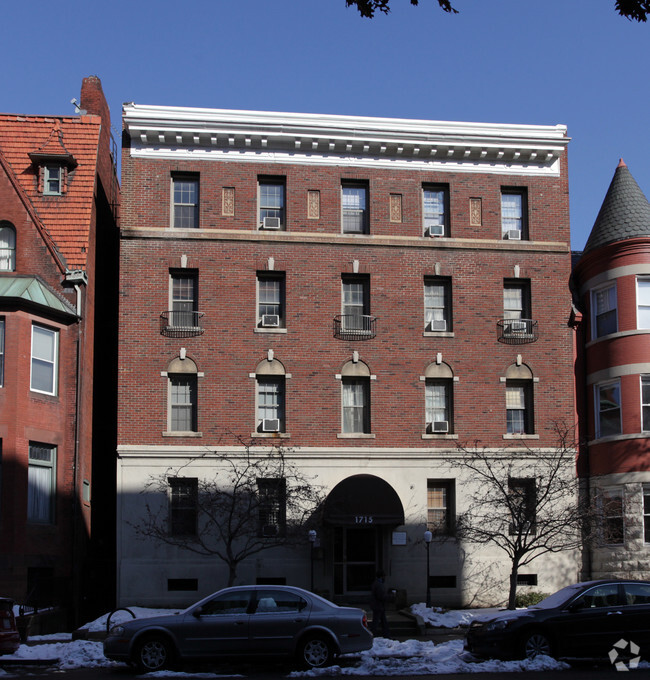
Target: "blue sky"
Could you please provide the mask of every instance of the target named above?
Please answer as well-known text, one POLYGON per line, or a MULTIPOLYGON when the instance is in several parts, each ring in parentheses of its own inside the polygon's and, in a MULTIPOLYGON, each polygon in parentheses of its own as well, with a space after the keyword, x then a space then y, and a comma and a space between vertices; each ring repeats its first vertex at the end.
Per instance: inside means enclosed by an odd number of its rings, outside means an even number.
POLYGON ((407 0, 392 0, 393 12, 368 21, 341 0, 167 0, 113 0, 109 3, 68 0, 59 4, 36 0, 30 3, 8 3, 3 7, 0 37, 6 61, 0 73, 0 111, 14 113, 73 114, 70 98, 78 97, 82 77, 98 74, 111 107, 112 123, 118 143, 122 102, 151 104, 526 124, 567 124, 570 137, 569 156, 573 248, 582 249, 621 156, 646 195, 650 196, 650 89, 646 70, 650 61, 650 25, 633 23, 615 14, 613 0, 453 0, 460 15, 443 14, 435 0, 421 0, 420 7, 412 7, 407 0))

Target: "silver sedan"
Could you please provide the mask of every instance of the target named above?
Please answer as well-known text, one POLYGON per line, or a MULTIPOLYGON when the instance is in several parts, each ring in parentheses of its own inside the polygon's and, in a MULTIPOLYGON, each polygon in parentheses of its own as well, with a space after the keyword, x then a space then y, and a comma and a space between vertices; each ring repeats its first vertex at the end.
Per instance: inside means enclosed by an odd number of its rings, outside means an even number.
POLYGON ((104 654, 108 659, 135 664, 143 673, 171 667, 184 660, 208 660, 226 656, 271 655, 295 656, 301 665, 308 667, 322 667, 330 664, 335 656, 370 649, 373 643, 364 610, 338 606, 313 593, 292 586, 241 586, 220 590, 175 615, 138 619, 113 626, 104 642, 104 654))

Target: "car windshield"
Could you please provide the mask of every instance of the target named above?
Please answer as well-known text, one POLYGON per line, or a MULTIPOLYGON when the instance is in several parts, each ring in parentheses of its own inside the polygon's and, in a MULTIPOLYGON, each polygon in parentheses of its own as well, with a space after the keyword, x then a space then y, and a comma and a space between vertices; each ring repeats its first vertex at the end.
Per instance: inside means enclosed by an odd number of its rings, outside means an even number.
POLYGON ((573 584, 575 585, 568 586, 554 593, 538 603, 528 608, 531 609, 552 609, 560 606, 576 595, 578 593, 584 588, 584 584, 573 584))

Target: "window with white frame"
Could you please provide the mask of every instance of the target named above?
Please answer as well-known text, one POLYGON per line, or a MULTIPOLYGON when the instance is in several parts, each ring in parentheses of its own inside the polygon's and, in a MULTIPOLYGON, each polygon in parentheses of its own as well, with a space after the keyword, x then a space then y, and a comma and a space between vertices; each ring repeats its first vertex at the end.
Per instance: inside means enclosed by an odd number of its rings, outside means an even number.
POLYGON ((644 534, 644 543, 650 543, 650 485, 643 485, 643 512, 644 534))
POLYGON ((612 486, 601 489, 599 498, 602 516, 602 520, 603 540, 605 544, 614 545, 623 544, 625 537, 624 494, 623 487, 617 486, 612 486))
POLYGON ((596 338, 617 332, 617 296, 615 283, 608 286, 592 291, 592 315, 593 319, 592 328, 592 337, 596 338))
POLYGON ((196 536, 197 532, 198 504, 198 479, 186 477, 170 477, 168 479, 169 489, 169 536, 196 536))
POLYGON ((437 185, 425 185, 422 192, 423 200, 423 210, 424 232, 425 236, 443 236, 448 235, 448 187, 437 185))
POLYGON ((507 434, 529 434, 533 433, 532 386, 532 381, 524 380, 506 380, 506 398, 507 434))
POLYGON ((285 432, 285 376, 275 375, 257 375, 257 432, 285 432))
POLYGON ((169 374, 169 430, 173 432, 197 432, 197 375, 193 373, 169 374))
POLYGON ((183 270, 171 272, 170 279, 171 287, 170 291, 171 297, 171 311, 170 326, 177 328, 193 328, 199 326, 198 317, 198 273, 187 270, 183 270))
POLYGON ((451 379, 426 379, 425 384, 426 427, 429 434, 445 434, 453 432, 452 413, 452 387, 453 383, 451 379))
POLYGON ((527 224, 527 193, 525 189, 517 188, 502 188, 501 193, 501 210, 502 238, 512 240, 519 240, 527 238, 528 225, 527 224))
POLYGON ((4 363, 5 353, 5 319, 0 317, 0 387, 4 386, 4 363))
POLYGON ((368 377, 344 377, 342 379, 342 433, 361 434, 370 432, 370 382, 368 377))
POLYGON ((637 278, 637 328, 642 329, 650 329, 650 277, 637 278))
POLYGON ((285 301, 285 272, 265 272, 257 273, 257 296, 258 300, 257 319, 257 323, 258 327, 266 328, 285 327, 285 315, 284 311, 285 301))
POLYGON ((611 436, 621 434, 621 412, 620 381, 614 381, 595 386, 596 429, 596 438, 611 436))
POLYGON ((258 511, 260 534, 263 537, 276 537, 284 535, 286 526, 286 480, 282 478, 260 478, 257 480, 258 490, 258 511))
POLYGON ((283 178, 261 178, 258 180, 259 196, 259 228, 264 229, 285 229, 286 225, 285 214, 285 182, 283 178))
POLYGON ((437 277, 425 277, 424 282, 425 331, 452 331, 451 297, 451 280, 447 278, 437 277))
POLYGON ((443 479, 445 480, 427 480, 427 530, 431 531, 434 535, 451 535, 453 528, 455 509, 455 480, 443 479))
POLYGON ((641 394, 642 416, 642 431, 650 431, 650 375, 641 375, 641 394))
POLYGON ((54 524, 55 514, 56 484, 56 447, 46 444, 30 442, 29 447, 28 471, 27 518, 31 523, 54 524))
POLYGON ((173 228, 187 229, 199 227, 199 176, 187 175, 172 176, 172 224, 173 228))
POLYGON ((16 267, 16 233, 14 228, 9 222, 0 222, 0 271, 15 271, 16 267))
POLYGON ((34 324, 32 328, 31 371, 30 390, 37 392, 53 395, 57 394, 58 352, 58 331, 34 324))
POLYGON ((342 233, 360 234, 369 233, 368 188, 366 183, 352 182, 342 182, 342 233))
POLYGON ((49 164, 44 166, 43 171, 43 193, 46 195, 61 195, 63 192, 63 175, 64 171, 62 166, 57 164, 49 164))

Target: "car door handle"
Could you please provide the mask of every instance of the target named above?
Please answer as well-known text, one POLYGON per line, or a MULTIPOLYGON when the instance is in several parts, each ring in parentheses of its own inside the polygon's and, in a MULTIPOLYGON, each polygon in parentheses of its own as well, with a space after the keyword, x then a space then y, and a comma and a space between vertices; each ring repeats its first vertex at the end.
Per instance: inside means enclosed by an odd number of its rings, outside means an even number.
POLYGON ((246 621, 237 621, 233 622, 238 626, 245 625, 246 621))
POLYGON ((611 612, 607 612, 607 616, 614 615, 620 615, 623 613, 620 611, 615 611, 613 612, 609 611, 611 612))
POLYGON ((294 622, 300 623, 298 622, 303 622, 306 620, 302 617, 298 617, 300 618, 296 618, 295 617, 294 622))

